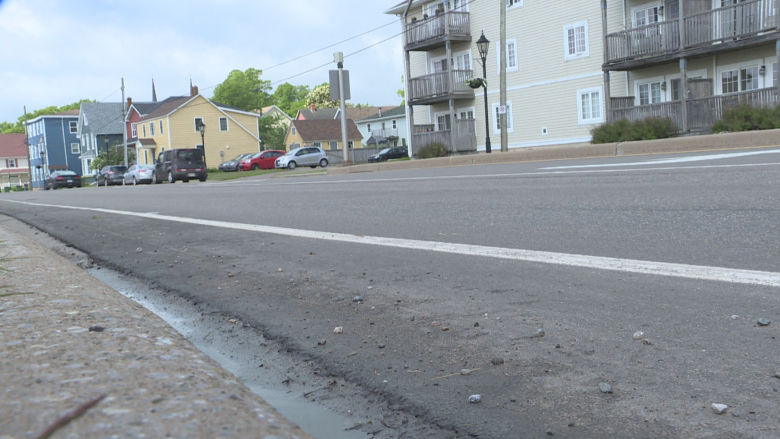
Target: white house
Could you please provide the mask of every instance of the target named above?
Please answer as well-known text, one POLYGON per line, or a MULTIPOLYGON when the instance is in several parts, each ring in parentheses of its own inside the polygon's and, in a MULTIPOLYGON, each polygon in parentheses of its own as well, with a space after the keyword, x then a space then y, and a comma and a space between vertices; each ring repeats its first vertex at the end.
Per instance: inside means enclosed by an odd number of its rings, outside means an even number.
POLYGON ((384 143, 389 147, 398 146, 404 146, 408 145, 408 130, 406 116, 406 110, 404 106, 399 106, 388 110, 381 110, 376 115, 357 121, 356 124, 364 139, 364 147, 371 147, 368 143, 371 141, 378 142, 378 146, 384 143))

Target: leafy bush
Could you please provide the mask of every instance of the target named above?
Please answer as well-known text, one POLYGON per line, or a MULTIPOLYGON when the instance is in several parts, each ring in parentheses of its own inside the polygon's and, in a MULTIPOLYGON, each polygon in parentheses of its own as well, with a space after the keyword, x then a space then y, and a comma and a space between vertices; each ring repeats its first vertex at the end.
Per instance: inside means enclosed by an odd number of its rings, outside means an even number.
POLYGON ((780 107, 770 108, 764 107, 756 108, 746 104, 743 104, 724 111, 723 118, 714 124, 712 128, 712 133, 775 129, 780 128, 780 107))
POLYGON ((13 191, 20 192, 20 191, 24 191, 24 187, 20 185, 16 185, 18 186, 13 186, 13 191))
POLYGON ((441 143, 435 142, 420 148, 416 155, 417 158, 425 159, 432 158, 443 157, 447 155, 447 151, 445 146, 441 143))
POLYGON ((3 189, 3 193, 4 192, 6 193, 11 191, 11 187, 4 187, 3 189))
POLYGON ((591 129, 592 143, 612 143, 630 141, 662 139, 672 137, 678 130, 669 118, 648 118, 631 123, 624 118, 613 123, 605 123, 591 129))

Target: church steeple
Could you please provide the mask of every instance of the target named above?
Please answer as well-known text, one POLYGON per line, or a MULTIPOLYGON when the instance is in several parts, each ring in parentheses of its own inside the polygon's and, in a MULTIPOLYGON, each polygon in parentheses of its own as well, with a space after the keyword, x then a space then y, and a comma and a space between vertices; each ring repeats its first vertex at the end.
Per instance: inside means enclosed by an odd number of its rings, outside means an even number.
POLYGON ((155 85, 154 80, 154 78, 152 78, 152 102, 157 102, 157 97, 155 85))

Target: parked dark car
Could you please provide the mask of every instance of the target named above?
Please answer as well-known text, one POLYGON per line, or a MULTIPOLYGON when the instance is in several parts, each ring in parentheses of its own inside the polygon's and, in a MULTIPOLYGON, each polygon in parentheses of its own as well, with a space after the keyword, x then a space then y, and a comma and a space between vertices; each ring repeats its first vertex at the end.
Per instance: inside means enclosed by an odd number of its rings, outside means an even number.
POLYGON ((178 180, 185 182, 196 179, 202 182, 207 180, 208 174, 202 151, 200 149, 193 148, 189 149, 174 149, 162 152, 158 157, 152 177, 153 184, 157 184, 161 183, 163 178, 167 179, 169 183, 174 183, 178 180))
POLYGON ((396 159, 401 158, 408 157, 408 150, 403 147, 395 147, 391 148, 386 148, 382 150, 376 154, 369 156, 368 162, 379 162, 386 161, 390 159, 396 159))
POLYGON ((101 169, 96 178, 97 186, 124 185, 124 175, 127 171, 127 166, 106 166, 101 169))
POLYGON ((255 153, 245 153, 247 154, 242 154, 229 161, 221 163, 218 167, 219 170, 228 172, 231 171, 238 171, 240 170, 239 166, 242 161, 252 156, 255 153))
POLYGON ((53 189, 54 190, 65 187, 69 188, 82 187, 81 177, 74 172, 68 170, 54 171, 48 176, 45 182, 45 190, 53 189))

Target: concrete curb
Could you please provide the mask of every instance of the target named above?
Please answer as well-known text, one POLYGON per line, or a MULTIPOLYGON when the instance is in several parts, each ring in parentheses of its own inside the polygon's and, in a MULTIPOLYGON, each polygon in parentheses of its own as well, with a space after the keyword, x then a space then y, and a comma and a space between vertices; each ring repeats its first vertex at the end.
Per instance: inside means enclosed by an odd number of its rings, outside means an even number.
POLYGON ((29 438, 42 432, 59 418, 101 395, 106 395, 105 399, 57 431, 54 437, 164 437, 197 438, 238 437, 312 439, 309 435, 285 419, 232 375, 200 351, 159 317, 89 275, 64 258, 35 242, 0 226, 0 257, 7 272, 0 272, 0 285, 13 285, 0 290, 0 301, 0 363, 2 396, 0 400, 0 439, 29 438))
POLYGON ((769 147, 780 146, 780 130, 757 131, 681 137, 664 139, 604 144, 582 144, 524 148, 511 150, 507 153, 495 152, 491 154, 481 153, 433 159, 365 164, 332 168, 328 169, 328 175, 337 175, 384 171, 493 164, 521 162, 606 157, 629 155, 671 153, 755 147, 769 147))

